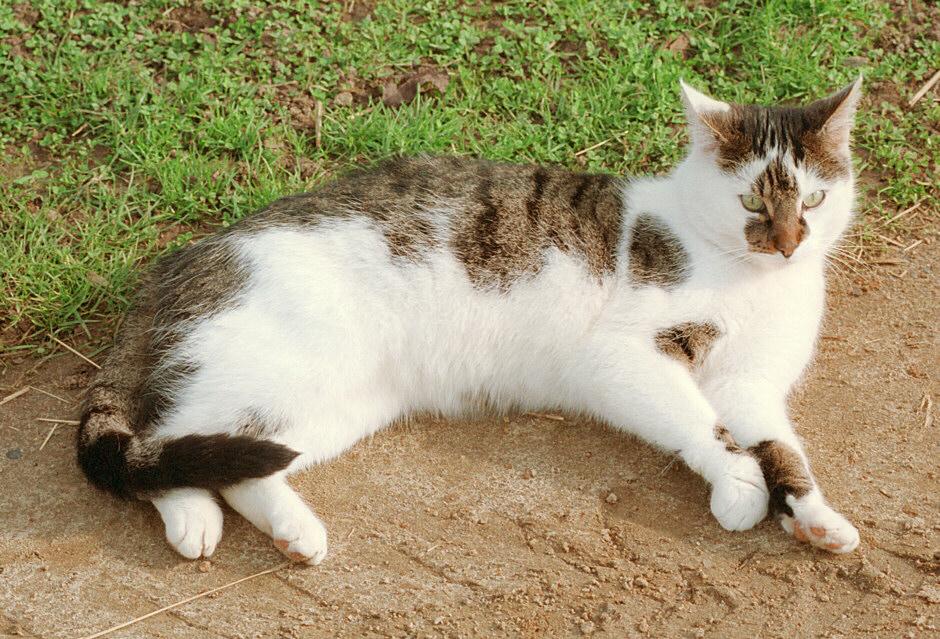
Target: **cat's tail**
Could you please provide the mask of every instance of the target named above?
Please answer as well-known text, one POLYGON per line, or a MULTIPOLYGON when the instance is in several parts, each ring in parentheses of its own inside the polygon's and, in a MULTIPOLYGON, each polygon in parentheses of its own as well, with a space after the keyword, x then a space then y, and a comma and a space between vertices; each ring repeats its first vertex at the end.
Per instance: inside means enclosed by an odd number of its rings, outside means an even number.
MULTIPOLYGON (((299 453, 279 443, 241 435, 216 434, 212 435, 191 435, 170 439, 142 439, 126 432, 111 430, 79 442, 78 451, 79 464, 90 481, 97 487, 124 498, 180 487, 193 487, 217 490, 247 479, 265 477, 286 468, 299 453)), ((91 413, 83 416, 82 425, 93 423, 102 413, 91 413)))
POLYGON ((99 488, 125 498, 178 487, 193 487, 217 490, 247 479, 264 477, 286 468, 299 453, 279 443, 243 435, 214 434, 210 435, 188 435, 176 438, 161 437, 149 431, 147 378, 152 356, 152 337, 153 307, 140 303, 126 318, 112 348, 86 395, 77 436, 77 456, 79 465, 90 482, 99 488))

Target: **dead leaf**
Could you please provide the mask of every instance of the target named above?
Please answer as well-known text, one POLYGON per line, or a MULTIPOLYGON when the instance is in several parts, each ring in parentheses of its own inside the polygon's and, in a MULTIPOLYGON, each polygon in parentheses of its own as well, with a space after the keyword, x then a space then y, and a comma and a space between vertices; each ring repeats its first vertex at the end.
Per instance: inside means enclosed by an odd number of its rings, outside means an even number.
POLYGON ((100 287, 108 287, 110 283, 106 278, 94 271, 87 271, 86 274, 86 278, 92 285, 100 287))
POLYGON ((449 75, 442 71, 423 71, 414 74, 403 82, 397 83, 393 80, 387 81, 382 87, 382 101, 386 106, 395 107, 408 103, 415 99, 419 91, 424 94, 433 93, 443 94, 449 84, 449 75))
MULTIPOLYGON (((396 107, 408 101, 409 101, 395 82, 391 81, 384 84, 382 88, 382 100, 385 105, 391 107, 396 107)), ((414 98, 417 93, 413 91, 410 99, 414 98)))
POLYGON ((684 56, 685 52, 689 49, 690 41, 686 34, 682 33, 677 36, 666 45, 667 50, 677 53, 684 56))

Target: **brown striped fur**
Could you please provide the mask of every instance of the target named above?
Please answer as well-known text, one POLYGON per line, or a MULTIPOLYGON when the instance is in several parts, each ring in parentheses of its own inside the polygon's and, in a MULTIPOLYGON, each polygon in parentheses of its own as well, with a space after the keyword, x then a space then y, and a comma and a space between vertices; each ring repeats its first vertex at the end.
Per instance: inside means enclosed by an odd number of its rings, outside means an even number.
POLYGON ((715 340, 720 336, 720 330, 713 324, 704 322, 687 322, 659 331, 655 337, 656 346, 659 351, 682 362, 692 365, 700 363, 707 354, 715 340))
POLYGON ((775 148, 783 154, 791 154, 797 165, 804 163, 828 181, 847 177, 851 168, 851 161, 849 155, 838 152, 842 148, 841 137, 844 133, 840 128, 826 126, 834 114, 844 105, 854 86, 850 85, 837 93, 803 107, 742 105, 732 104, 730 110, 706 113, 699 116, 716 135, 718 164, 729 173, 754 159, 764 158, 775 148))
POLYGON ((629 247, 629 262, 632 281, 641 284, 654 285, 668 288, 679 284, 686 279, 689 257, 678 238, 663 222, 654 216, 643 214, 637 218, 632 229, 629 247))
POLYGON ((785 500, 789 494, 797 498, 807 495, 813 487, 811 476, 800 455, 792 448, 778 441, 765 440, 748 449, 758 460, 770 493, 770 507, 772 512, 793 515, 792 510, 785 500))
POLYGON ((521 275, 537 273, 543 265, 547 249, 554 248, 583 260, 589 272, 598 279, 614 271, 621 226, 622 208, 620 181, 608 175, 577 174, 560 168, 519 166, 477 161, 468 166, 471 173, 465 183, 469 192, 463 201, 467 209, 453 219, 451 246, 456 257, 464 264, 471 279, 477 285, 506 288, 521 275))

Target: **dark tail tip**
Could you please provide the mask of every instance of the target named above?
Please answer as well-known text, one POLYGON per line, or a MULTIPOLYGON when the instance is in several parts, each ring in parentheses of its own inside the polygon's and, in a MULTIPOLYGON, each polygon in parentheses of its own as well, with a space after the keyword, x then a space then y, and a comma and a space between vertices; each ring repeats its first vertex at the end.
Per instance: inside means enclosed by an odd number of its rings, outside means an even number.
POLYGON ((124 433, 111 432, 103 434, 86 444, 80 443, 78 447, 78 462, 89 481, 98 488, 124 498, 128 498, 132 496, 129 484, 128 470, 126 453, 131 441, 131 435, 124 433))
POLYGON ((131 469, 131 480, 136 490, 162 490, 177 487, 196 487, 214 490, 226 487, 247 479, 266 477, 287 467, 299 453, 277 442, 238 435, 216 434, 212 435, 189 435, 165 442, 155 464, 131 469))
POLYGON ((104 433, 89 441, 78 443, 78 462, 88 479, 98 488, 123 498, 131 498, 143 492, 165 490, 181 487, 191 487, 217 490, 247 479, 266 477, 287 467, 300 454, 279 443, 245 436, 215 435, 189 435, 159 443, 153 442, 156 454, 141 455, 129 434, 111 431, 104 433))

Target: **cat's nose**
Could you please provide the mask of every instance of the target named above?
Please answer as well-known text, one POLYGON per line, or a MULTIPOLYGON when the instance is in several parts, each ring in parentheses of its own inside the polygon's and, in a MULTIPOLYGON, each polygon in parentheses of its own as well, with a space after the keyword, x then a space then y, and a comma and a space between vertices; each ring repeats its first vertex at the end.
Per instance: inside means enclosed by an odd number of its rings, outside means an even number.
POLYGON ((777 230, 773 237, 773 246, 786 258, 790 258, 793 254, 803 238, 799 228, 793 229, 782 228, 777 230))
POLYGON ((786 258, 790 258, 795 251, 797 246, 797 242, 789 242, 787 243, 777 243, 777 247, 779 252, 786 258))

